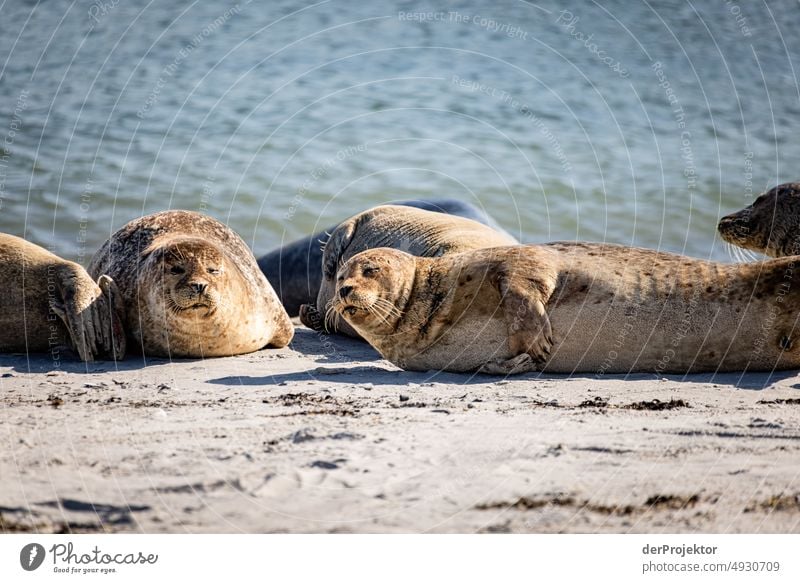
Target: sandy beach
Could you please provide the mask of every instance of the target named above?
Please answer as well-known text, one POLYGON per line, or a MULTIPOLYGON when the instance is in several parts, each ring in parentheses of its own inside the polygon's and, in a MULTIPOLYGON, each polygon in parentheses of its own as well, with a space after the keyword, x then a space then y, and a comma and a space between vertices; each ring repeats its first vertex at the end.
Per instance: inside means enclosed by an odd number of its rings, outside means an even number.
POLYGON ((625 533, 629 532, 780 533, 800 531, 800 380, 796 372, 678 376, 522 376, 509 378, 401 371, 382 359, 365 343, 338 337, 324 337, 299 325, 292 346, 238 357, 174 362, 131 356, 119 363, 83 363, 63 357, 57 369, 50 355, 0 355, 0 441, 0 532, 245 532, 448 532, 625 533))

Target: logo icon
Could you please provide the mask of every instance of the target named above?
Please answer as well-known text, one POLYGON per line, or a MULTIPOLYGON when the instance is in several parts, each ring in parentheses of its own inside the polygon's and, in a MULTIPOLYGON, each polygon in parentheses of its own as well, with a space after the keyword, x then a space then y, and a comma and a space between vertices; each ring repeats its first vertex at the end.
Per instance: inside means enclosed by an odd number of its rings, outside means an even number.
POLYGON ((20 553, 20 563, 23 569, 27 571, 33 571, 39 568, 45 559, 45 550, 43 546, 37 543, 30 543, 23 547, 20 553))

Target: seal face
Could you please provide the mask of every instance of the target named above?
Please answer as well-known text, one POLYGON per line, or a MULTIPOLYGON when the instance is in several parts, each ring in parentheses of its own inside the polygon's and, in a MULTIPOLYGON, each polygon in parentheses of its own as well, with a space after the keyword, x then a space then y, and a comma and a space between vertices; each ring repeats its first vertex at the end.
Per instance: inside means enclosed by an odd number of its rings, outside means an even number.
POLYGON ((108 358, 119 361, 125 354, 125 335, 122 324, 123 312, 120 295, 112 279, 106 276, 100 277, 96 283, 80 265, 63 259, 34 244, 12 235, 0 234, 0 272, 3 282, 3 291, 0 295, 0 352, 51 352, 55 359, 61 348, 74 349, 83 361, 108 358))
POLYGON ((336 285, 335 280, 337 269, 351 257, 367 249, 379 247, 397 248, 415 256, 436 257, 468 250, 494 246, 515 244, 516 240, 506 233, 498 231, 470 219, 415 208, 393 205, 382 205, 356 215, 339 225, 331 234, 324 247, 322 261, 322 277, 315 305, 303 305, 299 314, 303 323, 313 329, 325 328, 329 331, 339 332, 359 337, 346 323, 323 317, 330 314, 336 285))
POLYGON ((718 230, 723 240, 736 246, 762 253, 771 257, 782 257, 800 254, 800 182, 780 184, 757 197, 753 203, 745 208, 724 217, 718 222, 718 230))
POLYGON ((394 249, 373 249, 355 255, 338 270, 333 308, 387 359, 404 369, 509 374, 536 370, 557 373, 679 373, 800 368, 800 352, 797 340, 800 332, 800 268, 791 257, 747 264, 721 264, 645 249, 590 243, 554 243, 550 244, 483 249, 435 258, 415 257, 394 249))
POLYGON ((236 233, 211 217, 188 211, 166 211, 131 221, 111 237, 94 256, 89 267, 90 273, 111 275, 118 283, 126 309, 125 320, 131 339, 145 354, 172 357, 201 357, 226 356, 251 352, 267 346, 284 347, 293 337, 293 326, 276 295, 259 269, 250 250, 236 233))
MULTIPOLYGON (((283 246, 258 258, 258 264, 277 293, 289 315, 293 317, 298 315, 303 304, 313 305, 317 301, 322 273, 322 252, 321 245, 338 226, 334 225, 316 234, 283 246)), ((487 226, 497 232, 503 233, 502 228, 482 209, 472 204, 453 199, 433 199, 404 201, 390 204, 398 206, 418 208, 423 210, 467 218, 487 226)), ((517 242, 508 234, 506 242, 496 244, 511 244, 517 242)))

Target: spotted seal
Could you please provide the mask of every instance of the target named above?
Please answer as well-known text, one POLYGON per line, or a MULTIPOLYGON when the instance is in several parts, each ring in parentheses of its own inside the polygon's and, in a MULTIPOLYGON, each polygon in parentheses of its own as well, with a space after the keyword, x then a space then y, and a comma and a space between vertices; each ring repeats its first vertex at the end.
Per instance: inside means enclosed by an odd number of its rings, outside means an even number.
POLYGON ((483 249, 435 258, 416 257, 395 249, 372 249, 354 256, 338 270, 333 308, 387 359, 403 368, 413 370, 477 371, 499 375, 536 370, 558 373, 626 373, 640 371, 667 373, 800 368, 800 273, 791 257, 747 264, 722 264, 651 250, 605 244, 581 243, 557 243, 483 249))
POLYGON ((111 277, 101 276, 96 283, 79 264, 61 258, 39 246, 13 235, 0 234, 0 276, 3 282, 3 291, 0 295, 0 352, 51 352, 56 355, 63 348, 73 349, 82 360, 111 359, 119 361, 125 354, 125 335, 122 325, 122 311, 121 298, 111 277))
POLYGON ((125 322, 131 342, 148 355, 172 357, 203 357, 226 356, 251 352, 267 346, 285 347, 293 337, 293 326, 275 293, 259 269, 251 251, 238 235, 222 223, 208 216, 191 211, 175 210, 148 215, 132 221, 111 236, 95 254, 89 266, 89 273, 95 276, 108 275, 117 282, 125 307, 125 322))

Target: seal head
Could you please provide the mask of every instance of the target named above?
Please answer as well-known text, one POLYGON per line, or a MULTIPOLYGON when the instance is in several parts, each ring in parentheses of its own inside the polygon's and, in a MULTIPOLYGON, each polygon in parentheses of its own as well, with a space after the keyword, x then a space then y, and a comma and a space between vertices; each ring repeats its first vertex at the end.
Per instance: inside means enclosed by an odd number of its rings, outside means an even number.
POLYGON ((383 248, 370 252, 364 252, 353 257, 340 269, 336 277, 336 292, 328 311, 343 316, 357 330, 369 331, 370 336, 386 336, 394 332, 411 295, 416 267, 416 263, 410 255, 393 249, 383 248))
POLYGON ((800 254, 800 182, 780 184, 757 197, 753 203, 745 208, 724 217, 718 222, 718 230, 723 240, 736 246, 765 254, 771 257, 781 257, 800 254))
POLYGON ((220 290, 225 290, 227 286, 237 286, 237 279, 229 277, 229 270, 236 267, 228 264, 224 255, 213 245, 199 238, 184 238, 172 243, 157 247, 149 254, 148 263, 158 270, 163 280, 162 290, 167 311, 170 315, 176 317, 187 316, 193 318, 211 316, 224 302, 224 297, 220 290))

